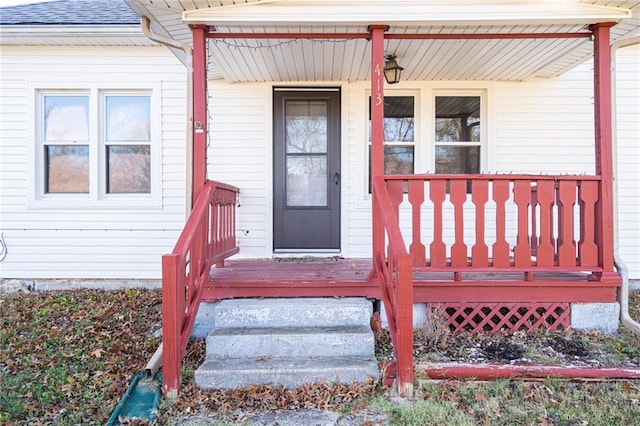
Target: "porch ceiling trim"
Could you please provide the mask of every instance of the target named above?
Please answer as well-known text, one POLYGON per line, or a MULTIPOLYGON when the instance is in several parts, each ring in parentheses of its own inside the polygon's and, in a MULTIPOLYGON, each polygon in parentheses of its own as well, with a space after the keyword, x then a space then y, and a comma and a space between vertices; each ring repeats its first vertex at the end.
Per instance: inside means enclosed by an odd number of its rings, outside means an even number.
POLYGON ((581 3, 537 0, 488 2, 480 0, 454 1, 443 1, 405 0, 392 2, 381 0, 330 0, 316 1, 294 0, 273 0, 250 4, 240 4, 183 11, 182 18, 184 22, 190 24, 221 25, 229 26, 240 25, 366 25, 373 23, 383 23, 387 25, 418 25, 422 26, 435 25, 480 25, 484 26, 509 24, 530 25, 566 23, 585 24, 608 21, 617 22, 631 17, 631 11, 624 8, 581 3))

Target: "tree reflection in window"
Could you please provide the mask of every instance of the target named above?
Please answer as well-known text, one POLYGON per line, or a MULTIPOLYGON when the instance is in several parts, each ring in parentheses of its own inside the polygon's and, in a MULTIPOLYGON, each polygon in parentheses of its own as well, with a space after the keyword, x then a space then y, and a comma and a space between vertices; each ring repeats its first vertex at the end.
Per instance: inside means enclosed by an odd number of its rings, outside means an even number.
MULTIPOLYGON (((414 96, 385 96, 384 101, 384 127, 383 131, 384 145, 384 174, 414 174, 415 150, 415 121, 414 96)), ((371 177, 371 137, 371 114, 369 114, 369 176, 371 177)), ((371 178, 369 180, 369 193, 371 190, 371 178)))
POLYGON ((480 96, 437 96, 435 114, 435 172, 445 174, 459 174, 480 173, 480 151, 481 133, 480 96))

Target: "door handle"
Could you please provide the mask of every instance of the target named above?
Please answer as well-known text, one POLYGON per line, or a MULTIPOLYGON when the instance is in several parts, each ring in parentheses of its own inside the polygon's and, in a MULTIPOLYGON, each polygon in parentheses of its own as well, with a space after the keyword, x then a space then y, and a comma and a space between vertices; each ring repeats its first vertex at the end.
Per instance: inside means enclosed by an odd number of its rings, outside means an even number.
POLYGON ((338 172, 337 171, 334 175, 334 181, 335 185, 338 185, 340 181, 340 173, 338 172))

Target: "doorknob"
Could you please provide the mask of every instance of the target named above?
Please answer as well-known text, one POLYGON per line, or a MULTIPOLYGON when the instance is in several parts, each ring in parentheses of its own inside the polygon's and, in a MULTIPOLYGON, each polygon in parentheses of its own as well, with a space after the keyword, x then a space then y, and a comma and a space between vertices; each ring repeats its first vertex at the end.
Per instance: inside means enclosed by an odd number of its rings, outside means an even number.
POLYGON ((336 172, 334 176, 334 181, 335 185, 338 185, 340 181, 340 173, 338 172, 336 172))

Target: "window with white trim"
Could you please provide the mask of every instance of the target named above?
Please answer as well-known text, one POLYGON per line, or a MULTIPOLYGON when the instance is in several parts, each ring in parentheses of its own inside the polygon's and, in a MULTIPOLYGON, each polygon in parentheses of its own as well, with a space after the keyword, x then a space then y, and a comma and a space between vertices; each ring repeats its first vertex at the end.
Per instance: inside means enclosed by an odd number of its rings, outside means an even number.
MULTIPOLYGON (((393 95, 384 97, 383 141, 384 145, 384 174, 413 174, 415 169, 416 152, 415 125, 416 120, 415 107, 415 95, 393 95)), ((371 145, 372 141, 371 130, 371 114, 369 114, 369 149, 368 153, 369 159, 369 192, 371 192, 371 145)))
POLYGON ((480 173, 481 159, 483 121, 482 112, 482 97, 478 95, 456 95, 439 94, 435 95, 434 121, 434 130, 433 134, 435 173, 442 174, 475 174, 480 173))
POLYGON ((90 205, 93 201, 97 204, 147 205, 159 192, 158 147, 154 141, 158 139, 152 116, 153 93, 149 90, 55 90, 38 92, 36 144, 36 188, 35 199, 48 200, 55 204, 56 200, 77 201, 71 205, 90 205))

